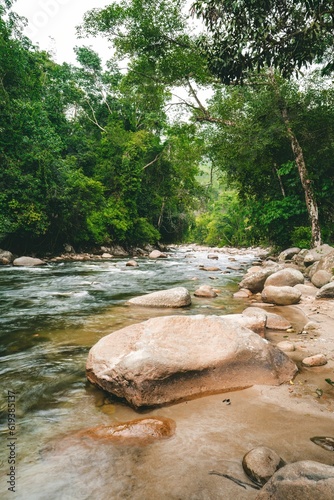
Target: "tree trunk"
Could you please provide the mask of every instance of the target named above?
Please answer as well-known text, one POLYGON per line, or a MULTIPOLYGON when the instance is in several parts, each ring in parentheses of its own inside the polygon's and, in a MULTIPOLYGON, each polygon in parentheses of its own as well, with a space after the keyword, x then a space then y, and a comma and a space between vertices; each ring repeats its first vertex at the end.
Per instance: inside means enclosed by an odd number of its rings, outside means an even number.
POLYGON ((318 207, 309 177, 302 149, 297 138, 293 132, 291 127, 287 110, 285 105, 281 111, 281 112, 291 144, 291 147, 294 155, 302 186, 304 190, 307 209, 311 224, 312 236, 312 247, 316 247, 321 245, 321 231, 319 223, 318 207))

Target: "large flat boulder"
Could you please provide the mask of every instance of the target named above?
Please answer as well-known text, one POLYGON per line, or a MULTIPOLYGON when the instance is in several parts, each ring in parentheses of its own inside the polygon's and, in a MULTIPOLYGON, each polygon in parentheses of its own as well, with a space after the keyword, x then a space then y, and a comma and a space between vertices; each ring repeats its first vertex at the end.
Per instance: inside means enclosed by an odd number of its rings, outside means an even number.
POLYGON ((169 289, 150 293, 145 295, 133 298, 128 301, 128 305, 129 304, 147 307, 160 307, 179 308, 189 306, 191 303, 191 296, 188 290, 184 287, 177 287, 175 288, 169 289))
POLYGON ((103 338, 90 350, 86 367, 87 378, 94 384, 117 397, 123 398, 135 408, 165 404, 209 393, 226 391, 248 387, 254 384, 279 385, 292 379, 297 371, 296 365, 281 351, 249 329, 239 325, 232 317, 195 315, 197 316, 171 316, 156 318, 118 330, 103 338))

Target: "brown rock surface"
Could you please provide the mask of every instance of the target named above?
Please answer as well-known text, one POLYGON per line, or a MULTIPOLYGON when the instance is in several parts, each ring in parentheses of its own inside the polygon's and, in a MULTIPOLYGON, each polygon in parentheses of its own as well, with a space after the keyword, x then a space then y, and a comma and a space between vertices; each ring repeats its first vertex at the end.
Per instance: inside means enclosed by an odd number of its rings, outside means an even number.
POLYGON ((277 286, 281 287, 284 286, 288 286, 293 287, 298 284, 304 284, 304 278, 303 274, 299 271, 295 269, 290 268, 286 268, 274 273, 267 278, 265 282, 264 287, 271 286, 277 286))
POLYGON ((235 323, 233 319, 220 316, 172 316, 156 318, 121 329, 103 338, 90 350, 86 367, 88 380, 110 393, 125 399, 134 407, 161 405, 211 392, 221 392, 257 384, 278 385, 292 379, 297 370, 296 366, 285 354, 250 330, 235 323))
POLYGON ((177 308, 189 306, 191 303, 191 297, 189 291, 184 287, 178 287, 170 289, 154 292, 128 300, 128 304, 130 304, 148 307, 162 307, 177 308))
POLYGON ((264 485, 273 475, 276 471, 285 465, 285 463, 279 455, 273 450, 267 447, 258 447, 249 451, 243 458, 242 465, 245 472, 251 480, 260 485, 264 485))
POLYGON ((270 275, 274 273, 278 270, 278 266, 274 266, 255 272, 256 273, 247 274, 243 279, 239 285, 240 288, 244 288, 249 289, 253 293, 257 293, 262 291, 266 280, 270 275))
POLYGON ((45 262, 42 260, 37 258, 27 257, 23 256, 18 258, 13 261, 13 265, 15 266, 30 267, 36 266, 45 265, 45 262))
POLYGON ((286 286, 279 287, 273 286, 268 286, 264 288, 261 296, 263 301, 267 303, 272 303, 278 305, 288 305, 297 304, 300 300, 302 295, 300 291, 294 287, 286 286))
POLYGON ((211 286, 207 285, 201 285, 194 293, 194 295, 197 297, 209 298, 213 298, 217 297, 217 293, 215 292, 211 286))

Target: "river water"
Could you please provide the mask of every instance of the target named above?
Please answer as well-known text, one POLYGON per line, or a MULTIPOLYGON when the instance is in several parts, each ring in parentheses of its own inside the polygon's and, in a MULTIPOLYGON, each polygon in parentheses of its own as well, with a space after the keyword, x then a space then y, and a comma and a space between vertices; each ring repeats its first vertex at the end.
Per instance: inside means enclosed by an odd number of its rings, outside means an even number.
MULTIPOLYGON (((130 324, 156 316, 168 314, 226 314, 243 310, 246 304, 231 297, 240 278, 257 256, 250 251, 239 254, 220 253, 218 262, 207 260, 207 252, 192 251, 182 248, 172 252, 167 260, 138 259, 139 268, 126 267, 126 258, 101 261, 54 263, 34 268, 0 267, 0 370, 2 399, 1 404, 1 437, 0 464, 1 476, 0 497, 30 500, 47 499, 118 499, 151 500, 159 499, 210 500, 221 498, 253 498, 256 493, 252 488, 243 488, 216 475, 210 475, 210 470, 224 466, 225 472, 241 476, 240 459, 253 442, 258 442, 256 432, 266 433, 258 418, 262 410, 257 401, 257 393, 252 389, 233 394, 233 406, 226 408, 220 395, 210 396, 172 406, 152 410, 147 414, 173 418, 178 430, 173 438, 143 447, 114 445, 69 438, 78 431, 103 424, 116 423, 138 418, 138 413, 125 405, 107 398, 105 394, 85 381, 85 365, 89 349, 103 336, 130 324), (145 309, 126 305, 128 299, 148 292, 185 285, 191 293, 201 284, 210 284, 221 292, 216 299, 194 299, 191 307, 180 310, 145 309), (15 426, 10 434, 7 420, 8 394, 15 395, 15 426), (218 265, 223 272, 204 272, 199 265, 218 265), (7 475, 15 474, 15 492, 8 490, 7 475), (15 464, 10 470, 10 452, 15 464), (240 413, 246 417, 240 420, 240 413)), ((277 408, 268 406, 265 418, 277 423, 278 432, 285 424, 277 408)), ((327 430, 327 420, 323 424, 323 433, 327 430)))

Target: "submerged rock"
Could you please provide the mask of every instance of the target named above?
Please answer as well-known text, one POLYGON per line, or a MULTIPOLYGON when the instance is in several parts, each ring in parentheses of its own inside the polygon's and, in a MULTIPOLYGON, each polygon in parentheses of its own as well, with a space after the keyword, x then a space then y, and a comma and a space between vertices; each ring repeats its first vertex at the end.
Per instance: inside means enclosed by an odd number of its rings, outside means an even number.
POLYGON ((196 316, 171 316, 156 318, 121 329, 101 339, 90 351, 86 365, 87 377, 92 383, 112 394, 124 399, 135 408, 165 404, 207 393, 220 392, 248 387, 254 384, 279 385, 292 379, 298 368, 284 353, 250 330, 240 325, 231 317, 198 315, 196 316))
POLYGON ((301 461, 295 463, 289 464, 278 470, 256 496, 256 500, 303 500, 310 499, 333 500, 334 496, 334 467, 313 461, 301 461))
POLYGON ((285 465, 285 463, 279 455, 273 450, 267 447, 257 447, 248 452, 244 457, 242 463, 243 468, 248 477, 258 485, 264 485, 273 475, 276 471, 285 465))
POLYGON ((194 293, 194 295, 197 297, 209 298, 213 298, 217 297, 217 294, 211 286, 207 285, 201 285, 194 293))
POLYGON ((146 445, 160 439, 165 439, 174 435, 176 426, 175 421, 171 419, 162 417, 149 417, 147 418, 139 419, 112 425, 105 426, 103 425, 78 432, 77 436, 82 437, 86 437, 98 440, 106 440, 115 444, 132 445, 146 445))
POLYGON ((148 307, 160 307, 179 308, 189 306, 191 303, 191 297, 189 291, 184 287, 178 287, 170 289, 161 291, 154 292, 128 300, 128 304, 143 306, 148 307))

